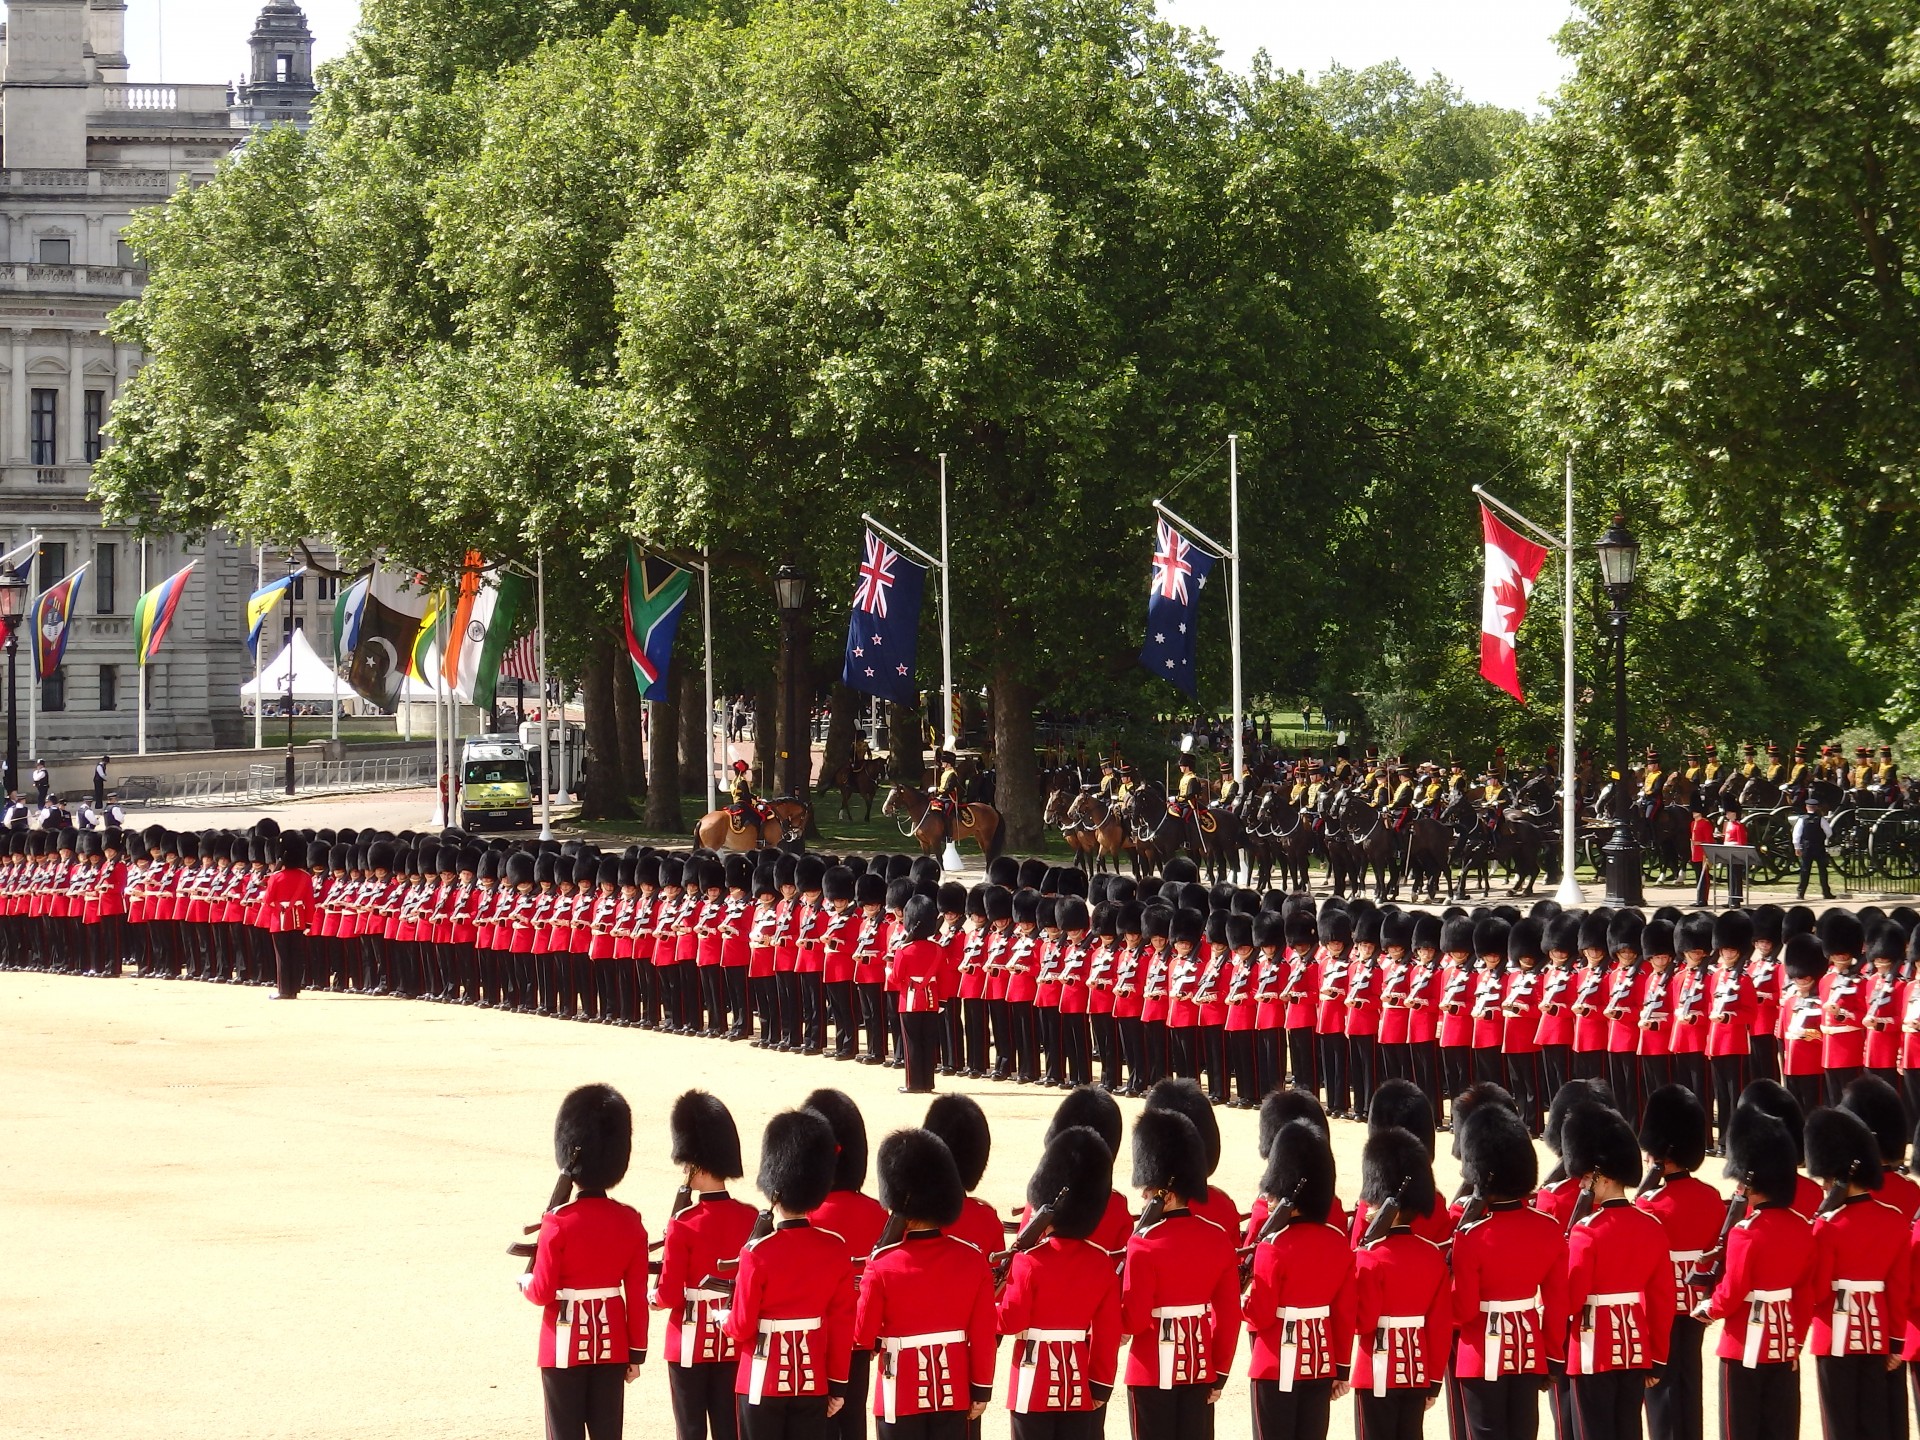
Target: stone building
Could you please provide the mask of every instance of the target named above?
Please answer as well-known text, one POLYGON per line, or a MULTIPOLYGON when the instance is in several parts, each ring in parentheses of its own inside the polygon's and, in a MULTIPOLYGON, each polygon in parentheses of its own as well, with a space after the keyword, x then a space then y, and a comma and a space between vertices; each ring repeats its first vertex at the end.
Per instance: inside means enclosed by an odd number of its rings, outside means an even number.
MULTIPOLYGON (((137 676, 130 616, 138 594, 195 558, 200 562, 161 655, 148 669, 148 743, 151 750, 197 749, 244 742, 236 689, 250 673, 241 611, 256 574, 253 549, 219 533, 193 544, 177 536, 143 542, 105 525, 89 496, 90 465, 101 455, 103 425, 142 357, 104 332, 112 309, 137 295, 145 278, 119 234, 138 207, 161 202, 181 184, 202 184, 255 127, 273 123, 306 124, 313 98, 312 35, 293 0, 268 0, 251 35, 248 77, 237 84, 134 84, 124 51, 125 0, 6 0, 0 43, 0 430, 0 553, 39 533, 44 537, 35 590, 86 565, 60 673, 39 683, 35 701, 39 753, 51 758, 134 747, 137 676)), ((27 694, 19 700, 23 768, 27 761, 27 694)), ((24 693, 30 667, 24 645, 18 663, 24 693)))

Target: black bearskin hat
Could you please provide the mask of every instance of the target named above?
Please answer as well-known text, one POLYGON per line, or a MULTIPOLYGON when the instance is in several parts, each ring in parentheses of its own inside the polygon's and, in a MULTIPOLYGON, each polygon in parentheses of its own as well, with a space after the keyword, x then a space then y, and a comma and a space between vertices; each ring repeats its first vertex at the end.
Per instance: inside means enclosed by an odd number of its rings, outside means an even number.
POLYGON ((990 1127, 982 1109, 974 1100, 964 1094, 948 1093, 937 1096, 929 1105, 923 1128, 945 1142, 957 1168, 963 1188, 969 1193, 978 1187, 989 1160, 991 1145, 990 1127))
MULTIPOLYGON (((513 886, 533 883, 536 871, 535 856, 526 852, 515 852, 507 857, 506 883, 513 886)), ((379 846, 375 845, 372 860, 374 868, 380 868, 379 846)))
POLYGON ((966 1195, 952 1155, 939 1137, 923 1129, 903 1129, 886 1136, 877 1153, 879 1198, 888 1210, 909 1220, 947 1226, 959 1219, 966 1195))
POLYGON ((1455 916, 1442 922, 1439 949, 1444 954, 1473 954, 1474 929, 1473 922, 1463 916, 1455 916))
POLYGON ((1657 918, 1648 922, 1641 932, 1641 951, 1644 956, 1674 956, 1676 952, 1676 937, 1674 923, 1664 919, 1657 918))
POLYGON ((1908 1140, 1903 1103, 1897 1092, 1879 1076, 1869 1074, 1858 1076, 1846 1085, 1840 1106, 1862 1120, 1875 1137, 1883 1166, 1895 1169, 1904 1162, 1908 1140))
POLYGON ((1075 1088, 1060 1101, 1046 1133, 1046 1140, 1050 1142, 1066 1130, 1077 1127, 1089 1128, 1101 1137, 1111 1156, 1117 1157, 1123 1134, 1123 1118, 1118 1104, 1106 1090, 1090 1085, 1084 1085, 1075 1088))
POLYGON ((1257 1136, 1258 1154, 1263 1161, 1269 1157, 1274 1137, 1283 1126, 1295 1120, 1305 1120, 1319 1128, 1323 1135, 1330 1133, 1324 1108, 1314 1091, 1298 1088, 1278 1088, 1265 1095, 1260 1108, 1257 1136))
POLYGON ((1353 933, 1353 918, 1345 909, 1329 906, 1323 910, 1318 923, 1319 936, 1324 943, 1331 944, 1351 941, 1353 933))
POLYGON ((1583 1101, 1572 1108, 1565 1117, 1561 1136, 1564 1165, 1568 1175, 1581 1178, 1596 1174, 1631 1188, 1641 1177, 1641 1152, 1632 1127, 1611 1107, 1590 1101, 1583 1101))
POLYGON ((1512 924, 1508 934, 1507 959, 1516 964, 1525 959, 1530 959, 1537 965, 1544 963, 1544 927, 1538 919, 1527 918, 1512 924))
POLYGON ((1545 947, 1550 952, 1561 952, 1577 957, 1581 950, 1581 917, 1571 912, 1566 912, 1554 917, 1547 923, 1545 933, 1545 947))
POLYGON ((605 1084, 590 1084, 575 1089, 564 1098, 556 1119, 554 1137, 556 1164, 562 1172, 571 1176, 582 1192, 604 1191, 620 1183, 629 1166, 632 1138, 632 1115, 627 1102, 617 1090, 605 1084))
POLYGON ((1023 889, 1013 893, 1011 897, 1011 917, 1016 924, 1037 924, 1041 897, 1037 891, 1029 889, 1023 889))
MULTIPOLYGON (((1202 1140, 1207 1176, 1218 1168, 1221 1152, 1220 1132, 1211 1101, 1195 1081, 1181 1078, 1169 1078, 1157 1082, 1149 1091, 1144 1105, 1149 1110, 1174 1110, 1187 1116, 1202 1140)), ((1203 1191, 1194 1198, 1206 1198, 1203 1191)))
POLYGON ((1370 1135, 1389 1129, 1404 1130, 1419 1139, 1431 1158, 1435 1148, 1435 1118, 1431 1100, 1419 1087, 1409 1080, 1394 1078, 1382 1082, 1376 1089, 1369 1105, 1367 1121, 1370 1135))
POLYGON ((1708 1143, 1709 1123, 1704 1105, 1696 1093, 1680 1085, 1667 1085, 1654 1090, 1646 1099, 1638 1140, 1641 1150, 1656 1162, 1669 1162, 1688 1172, 1696 1170, 1703 1163, 1708 1143))
POLYGON ((1786 1125, 1776 1117, 1752 1105, 1740 1104, 1728 1128, 1726 1174, 1768 1199, 1790 1200, 1796 1191, 1797 1141, 1786 1125))
POLYGON ((1162 867, 1163 879, 1170 882, 1193 883, 1200 881, 1200 872, 1197 863, 1189 857, 1177 856, 1168 860, 1162 867))
POLYGON ((1787 1130, 1797 1166, 1801 1156, 1802 1137, 1804 1129, 1804 1114, 1796 1099, 1778 1081, 1759 1079, 1750 1083, 1742 1093, 1739 1102, 1740 1107, 1755 1108, 1778 1119, 1787 1130))
POLYGON ((1677 928, 1676 940, 1679 953, 1710 952, 1714 947, 1716 924, 1714 915, 1705 911, 1694 911, 1684 917, 1677 928))
POLYGON ((1827 972, 1828 966, 1826 956, 1818 939, 1810 933, 1800 933, 1787 939, 1782 950, 1783 967, 1789 979, 1817 979, 1827 972))
POLYGON ((1132 1183, 1137 1187, 1167 1188, 1185 1200, 1202 1199, 1207 1196, 1205 1147, 1190 1119, 1175 1109, 1150 1109, 1143 1111, 1133 1127, 1133 1162, 1132 1183))
POLYGON ((854 901, 856 893, 856 880, 852 871, 844 866, 832 866, 825 871, 822 880, 823 899, 830 901, 854 901))
POLYGON ((1473 953, 1477 956, 1498 956, 1504 958, 1507 953, 1511 928, 1508 923, 1491 914, 1473 923, 1473 953))
POLYGON ((1517 1199, 1530 1195, 1538 1186, 1538 1159, 1524 1122, 1514 1111, 1498 1104, 1483 1104, 1474 1109, 1459 1129, 1463 1178, 1490 1202, 1517 1199))
POLYGON ((1490 1106, 1502 1108, 1517 1116, 1518 1105, 1511 1093, 1502 1086, 1491 1082, 1477 1082, 1454 1098, 1451 1108, 1452 1139, 1450 1150, 1456 1160, 1463 1158, 1462 1133, 1466 1121, 1476 1110, 1490 1106))
POLYGON ((950 881, 939 884, 937 898, 940 911, 944 914, 964 915, 968 913, 969 889, 958 881, 950 881))
POLYGON ((1411 944, 1415 951, 1442 949, 1442 939, 1444 931, 1444 923, 1439 917, 1423 912, 1416 912, 1412 931, 1411 944))
POLYGON ((1295 1120, 1282 1127, 1274 1139, 1260 1191, 1277 1202, 1292 1196, 1292 1207, 1309 1223, 1324 1223, 1332 1206, 1335 1186, 1335 1162, 1327 1137, 1308 1121, 1295 1120))
POLYGON ((982 900, 985 917, 990 923, 1011 920, 1013 912, 1013 895, 1007 890, 995 887, 987 889, 982 900))
POLYGON ((842 1091, 823 1087, 806 1096, 804 1107, 819 1114, 827 1121, 835 1137, 836 1154, 832 1190, 858 1191, 864 1183, 868 1166, 868 1140, 863 1117, 856 1103, 842 1091))
POLYGON ((1882 1183, 1882 1166, 1877 1142, 1873 1133, 1860 1117, 1847 1110, 1821 1107, 1808 1116, 1804 1130, 1806 1171, 1813 1179, 1829 1183, 1857 1185, 1869 1190, 1878 1190, 1882 1183))
POLYGON ((1592 1079, 1575 1079, 1565 1083, 1552 1099, 1542 1137, 1549 1150, 1557 1156, 1562 1154, 1561 1134, 1566 1117, 1574 1106, 1583 1103, 1596 1103, 1611 1109, 1617 1108, 1612 1090, 1608 1082, 1592 1079))
POLYGON ((1252 939, 1254 944, 1261 947, 1271 947, 1277 950, 1285 941, 1285 922, 1277 912, 1263 910, 1252 918, 1252 939))
POLYGON ((1173 912, 1170 923, 1170 939, 1174 944, 1185 943, 1197 946, 1202 936, 1204 917, 1197 911, 1183 907, 1173 912))
POLYGON ((831 1126, 816 1110, 802 1109, 774 1115, 764 1131, 757 1185, 763 1194, 793 1214, 807 1214, 821 1206, 833 1187, 836 1144, 831 1126))
POLYGON ((1864 926, 1859 917, 1850 912, 1837 909, 1829 909, 1820 918, 1817 928, 1826 954, 1831 957, 1843 954, 1858 957, 1863 953, 1865 940, 1864 926))
POLYGON ((676 1164, 687 1165, 723 1179, 739 1179, 744 1173, 738 1131, 730 1111, 718 1097, 697 1089, 683 1093, 674 1103, 670 1112, 671 1160, 676 1164))
MULTIPOLYGON (((1644 954, 1645 920, 1636 910, 1620 910, 1611 914, 1603 931, 1607 953, 1611 956, 1624 949, 1644 954)), ((1583 926, 1582 939, 1584 949, 1587 933, 1583 926)), ((1595 911, 1596 916, 1604 912, 1595 911)))
POLYGON ((1026 1189, 1027 1203, 1036 1210, 1057 1200, 1052 1225, 1054 1235, 1069 1239, 1086 1239, 1098 1228, 1110 1203, 1113 1175, 1113 1156, 1102 1136, 1085 1126, 1070 1126, 1053 1133, 1026 1189))
POLYGON ((1751 949, 1754 941, 1754 926, 1752 918, 1743 910, 1726 910, 1715 919, 1712 940, 1714 950, 1735 950, 1743 955, 1751 949))
POLYGON ((1431 1153, 1415 1134, 1398 1128, 1387 1128, 1371 1133, 1363 1148, 1361 1199, 1376 1209, 1403 1195, 1408 1213, 1423 1216, 1431 1213, 1438 1198, 1433 1178, 1431 1153))
POLYGON ((936 933, 939 925, 939 912, 937 902, 931 897, 924 895, 913 895, 905 904, 902 919, 902 925, 906 938, 911 941, 928 940, 936 933))
POLYGON ((1044 860, 1030 857, 1018 863, 1016 889, 1039 891, 1049 868, 1044 860))
POLYGON ((1412 948, 1416 919, 1414 914, 1396 909, 1383 913, 1380 943, 1385 950, 1408 950, 1412 948))
POLYGON ((1001 855, 988 863, 985 883, 991 886, 1006 889, 1012 889, 1017 884, 1019 869, 1019 861, 1016 857, 1001 855))

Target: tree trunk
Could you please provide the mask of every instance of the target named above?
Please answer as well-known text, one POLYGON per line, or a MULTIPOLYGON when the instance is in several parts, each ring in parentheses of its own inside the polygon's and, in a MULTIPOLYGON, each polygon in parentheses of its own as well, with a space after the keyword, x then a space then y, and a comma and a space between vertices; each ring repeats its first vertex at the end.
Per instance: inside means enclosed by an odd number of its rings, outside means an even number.
POLYGON ((623 653, 616 652, 612 685, 622 770, 627 792, 631 796, 644 796, 646 789, 646 764, 644 710, 630 662, 623 653))
POLYGON ((614 693, 616 651, 610 636, 602 636, 595 645, 583 677, 586 746, 585 775, 579 783, 583 819, 624 819, 629 815, 621 759, 614 693))
POLYGON ((1033 717, 1034 691, 1005 668, 998 668, 992 677, 993 728, 996 774, 995 800, 1005 828, 1006 851, 1038 851, 1043 841, 1043 803, 1036 774, 1033 717))
POLYGON ((917 707, 903 706, 887 702, 886 709, 890 755, 889 773, 891 778, 900 783, 923 787, 928 784, 926 751, 924 744, 924 727, 917 707))
MULTIPOLYGON (((648 783, 644 822, 649 832, 677 837, 682 834, 680 769, 678 751, 678 704, 670 698, 666 701, 648 701, 648 783)), ((674 669, 679 663, 676 658, 670 667, 666 688, 669 697, 677 694, 674 669)))
POLYGON ((705 705, 704 669, 688 663, 681 671, 678 683, 680 776, 683 793, 704 795, 711 759, 705 752, 710 736, 702 721, 705 705))
POLYGON ((850 758, 854 733, 865 696, 836 681, 832 686, 829 701, 829 717, 821 766, 821 784, 831 784, 833 777, 850 758))

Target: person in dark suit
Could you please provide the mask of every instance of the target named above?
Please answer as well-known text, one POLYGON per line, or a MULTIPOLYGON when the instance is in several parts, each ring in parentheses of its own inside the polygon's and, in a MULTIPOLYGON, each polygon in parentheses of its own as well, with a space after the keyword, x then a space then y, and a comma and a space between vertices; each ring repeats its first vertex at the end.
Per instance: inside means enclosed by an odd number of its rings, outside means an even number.
POLYGON ((1809 798, 1804 815, 1794 823, 1793 835, 1795 851, 1799 858, 1798 898, 1805 899, 1811 871, 1817 865, 1823 899, 1833 899, 1828 868, 1827 834, 1823 803, 1809 798))

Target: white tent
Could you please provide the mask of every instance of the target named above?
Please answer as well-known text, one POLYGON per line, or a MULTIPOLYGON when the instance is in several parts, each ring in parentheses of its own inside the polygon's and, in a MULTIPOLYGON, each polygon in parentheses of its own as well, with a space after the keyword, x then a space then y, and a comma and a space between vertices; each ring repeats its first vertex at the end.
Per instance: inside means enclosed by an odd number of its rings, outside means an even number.
POLYGON ((295 628, 289 645, 265 667, 261 675, 239 688, 242 702, 285 700, 287 695, 290 670, 294 701, 301 703, 332 703, 336 698, 351 699, 353 693, 343 680, 337 682, 333 670, 312 648, 302 629, 295 628))

